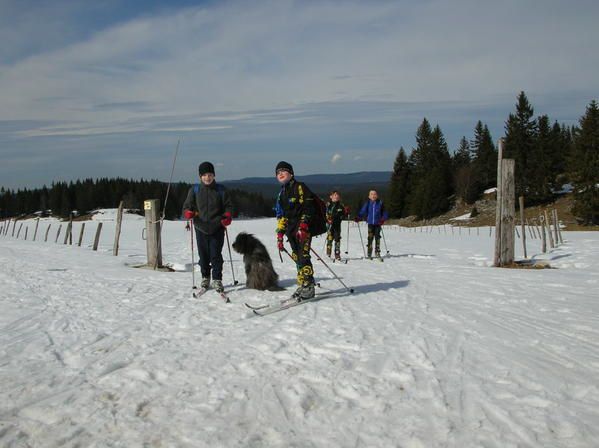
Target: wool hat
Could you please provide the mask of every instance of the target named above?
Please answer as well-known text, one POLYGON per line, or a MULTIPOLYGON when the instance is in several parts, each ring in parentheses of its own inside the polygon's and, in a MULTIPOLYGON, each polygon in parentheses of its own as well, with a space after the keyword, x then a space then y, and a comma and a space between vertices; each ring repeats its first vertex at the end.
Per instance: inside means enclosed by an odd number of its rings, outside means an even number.
POLYGON ((198 170, 200 176, 209 173, 215 174, 215 170, 213 164, 207 161, 200 163, 198 170))
POLYGON ((275 170, 275 174, 280 170, 284 170, 289 172, 290 174, 294 175, 293 169, 292 165, 287 162, 283 161, 280 161, 277 165, 275 170))

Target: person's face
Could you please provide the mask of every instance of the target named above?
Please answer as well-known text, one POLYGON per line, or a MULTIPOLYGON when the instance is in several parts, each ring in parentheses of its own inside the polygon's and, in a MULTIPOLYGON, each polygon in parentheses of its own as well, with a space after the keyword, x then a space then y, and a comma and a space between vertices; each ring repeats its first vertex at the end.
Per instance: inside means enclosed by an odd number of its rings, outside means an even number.
POLYGON ((375 190, 371 190, 369 193, 369 199, 372 201, 376 201, 378 198, 378 194, 375 190))
POLYGON ((279 183, 284 184, 288 183, 291 180, 292 174, 285 170, 277 170, 276 177, 279 183))
POLYGON ((212 173, 206 173, 199 177, 204 185, 209 185, 214 181, 215 177, 216 176, 212 173))
POLYGON ((340 196, 339 193, 335 192, 334 193, 330 195, 330 197, 331 201, 336 202, 338 202, 340 200, 340 196))

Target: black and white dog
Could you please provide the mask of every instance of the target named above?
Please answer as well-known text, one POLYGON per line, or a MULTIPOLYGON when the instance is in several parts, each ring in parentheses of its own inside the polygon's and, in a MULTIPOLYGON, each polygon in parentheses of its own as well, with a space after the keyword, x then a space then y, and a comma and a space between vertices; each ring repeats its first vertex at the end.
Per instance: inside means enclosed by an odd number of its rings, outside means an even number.
POLYGON ((251 289, 277 291, 284 290, 278 284, 278 275, 273 268, 272 261, 266 248, 254 235, 244 232, 240 232, 237 236, 232 246, 236 252, 243 255, 243 259, 246 276, 246 286, 251 289))

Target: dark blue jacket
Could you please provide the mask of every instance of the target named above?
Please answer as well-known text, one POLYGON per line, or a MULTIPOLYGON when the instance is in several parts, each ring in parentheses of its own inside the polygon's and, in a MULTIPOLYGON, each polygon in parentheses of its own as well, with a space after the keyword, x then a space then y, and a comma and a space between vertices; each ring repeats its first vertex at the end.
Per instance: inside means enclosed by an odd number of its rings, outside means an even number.
POLYGON ((381 200, 377 199, 376 201, 369 200, 363 205, 358 214, 359 219, 365 219, 368 224, 375 225, 379 225, 382 217, 385 221, 388 219, 388 215, 381 200))

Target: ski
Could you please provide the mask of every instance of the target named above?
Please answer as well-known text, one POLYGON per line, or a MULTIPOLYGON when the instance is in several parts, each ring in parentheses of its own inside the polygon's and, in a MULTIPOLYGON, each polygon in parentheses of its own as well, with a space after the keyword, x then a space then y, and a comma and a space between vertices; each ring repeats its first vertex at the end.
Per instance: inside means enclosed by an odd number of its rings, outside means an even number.
MULTIPOLYGON (((194 298, 199 298, 203 296, 204 294, 210 290, 210 288, 199 288, 195 290, 192 294, 194 298)), ((231 303, 231 302, 227 294, 223 291, 219 292, 220 291, 215 291, 225 303, 231 303)))
POLYGON ((257 305, 253 305, 247 303, 247 302, 243 304, 249 309, 252 310, 258 310, 262 309, 267 308, 272 305, 267 304, 257 305))
POLYGON ((194 288, 192 295, 194 298, 198 298, 204 294, 208 291, 208 288, 194 288))
POLYGON ((226 303, 231 303, 230 299, 224 291, 219 292, 218 290, 217 292, 221 298, 226 303))
POLYGON ((248 308, 251 309, 254 314, 258 316, 263 316, 294 307, 306 303, 319 300, 332 295, 337 295, 335 291, 325 291, 317 294, 312 298, 303 300, 293 297, 273 303, 254 306, 247 303, 244 305, 248 308))

